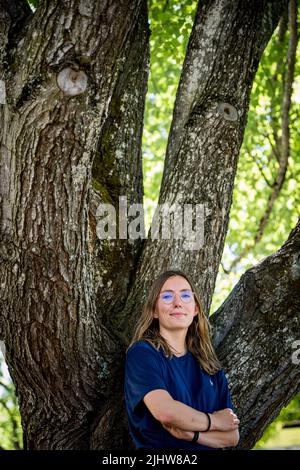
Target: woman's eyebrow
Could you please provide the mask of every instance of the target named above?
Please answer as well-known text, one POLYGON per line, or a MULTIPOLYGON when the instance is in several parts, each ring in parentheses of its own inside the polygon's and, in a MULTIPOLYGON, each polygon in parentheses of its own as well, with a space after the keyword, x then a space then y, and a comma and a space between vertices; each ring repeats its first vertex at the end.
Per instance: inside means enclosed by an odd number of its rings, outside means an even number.
MULTIPOLYGON (((161 291, 161 293, 164 292, 173 292, 174 294, 175 291, 171 289, 169 289, 161 291)), ((180 292, 184 291, 191 290, 190 288, 183 288, 185 289, 181 289, 180 292)))

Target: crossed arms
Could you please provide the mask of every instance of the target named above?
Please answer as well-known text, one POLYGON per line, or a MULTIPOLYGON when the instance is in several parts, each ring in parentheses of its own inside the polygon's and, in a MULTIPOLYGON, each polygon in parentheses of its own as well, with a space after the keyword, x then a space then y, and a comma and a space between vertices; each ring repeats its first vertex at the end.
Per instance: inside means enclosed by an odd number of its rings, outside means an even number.
POLYGON ((191 407, 173 399, 167 391, 161 389, 157 389, 146 394, 143 400, 146 406, 154 417, 156 419, 161 422, 162 426, 176 438, 191 441, 195 431, 199 431, 200 433, 197 443, 210 447, 216 448, 220 448, 236 446, 239 440, 239 433, 238 428, 239 420, 232 410, 228 408, 211 413, 211 426, 209 432, 204 432, 208 424, 206 414, 199 411, 191 407))

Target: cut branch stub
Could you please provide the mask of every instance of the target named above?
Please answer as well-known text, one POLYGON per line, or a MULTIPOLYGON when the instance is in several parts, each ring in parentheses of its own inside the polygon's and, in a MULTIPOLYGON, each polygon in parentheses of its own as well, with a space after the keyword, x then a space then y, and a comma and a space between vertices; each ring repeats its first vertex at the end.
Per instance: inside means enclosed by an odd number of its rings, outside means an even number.
POLYGON ((70 96, 75 96, 84 93, 87 87, 87 75, 81 70, 77 71, 69 67, 60 71, 57 77, 57 81, 58 87, 62 90, 65 95, 70 96))
POLYGON ((236 121, 238 119, 238 115, 237 111, 235 107, 228 103, 220 103, 218 106, 218 111, 219 113, 224 119, 232 121, 236 121))

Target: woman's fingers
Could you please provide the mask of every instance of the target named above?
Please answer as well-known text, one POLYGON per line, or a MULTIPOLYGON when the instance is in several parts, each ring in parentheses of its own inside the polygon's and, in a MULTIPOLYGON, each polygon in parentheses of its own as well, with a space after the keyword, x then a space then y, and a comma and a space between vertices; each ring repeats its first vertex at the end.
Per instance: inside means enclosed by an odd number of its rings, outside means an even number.
POLYGON ((235 422, 239 423, 240 421, 237 416, 237 415, 232 412, 232 414, 231 412, 234 422, 235 422))
POLYGON ((230 413, 233 419, 234 426, 235 425, 237 426, 240 422, 240 421, 235 413, 231 410, 231 412, 230 413))

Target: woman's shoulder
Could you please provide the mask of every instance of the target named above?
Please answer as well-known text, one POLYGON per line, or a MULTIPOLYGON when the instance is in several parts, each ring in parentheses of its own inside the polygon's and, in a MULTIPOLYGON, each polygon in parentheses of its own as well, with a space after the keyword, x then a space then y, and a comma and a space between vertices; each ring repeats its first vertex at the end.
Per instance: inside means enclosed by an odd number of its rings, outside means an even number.
POLYGON ((219 382, 223 383, 224 381, 228 381, 227 380, 226 374, 224 368, 221 367, 215 374, 215 376, 218 381, 219 382))
POLYGON ((225 372, 223 368, 222 367, 217 370, 216 372, 212 373, 211 373, 204 371, 202 367, 200 366, 203 373, 207 375, 208 376, 212 379, 213 378, 218 381, 222 380, 225 376, 225 372))
POLYGON ((152 366, 157 365, 161 363, 160 354, 153 345, 146 341, 141 341, 141 340, 134 343, 128 348, 126 356, 126 363, 131 365, 136 364, 144 364, 145 368, 152 366))
POLYGON ((140 340, 135 342, 128 348, 127 353, 127 354, 133 352, 150 352, 159 354, 156 348, 149 342, 145 340, 140 340))

